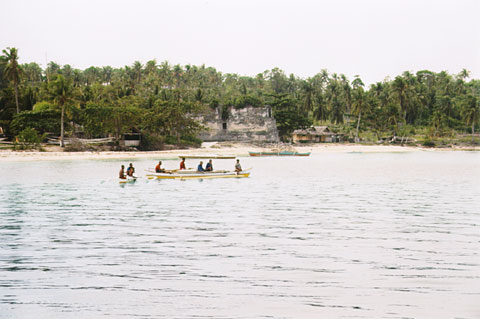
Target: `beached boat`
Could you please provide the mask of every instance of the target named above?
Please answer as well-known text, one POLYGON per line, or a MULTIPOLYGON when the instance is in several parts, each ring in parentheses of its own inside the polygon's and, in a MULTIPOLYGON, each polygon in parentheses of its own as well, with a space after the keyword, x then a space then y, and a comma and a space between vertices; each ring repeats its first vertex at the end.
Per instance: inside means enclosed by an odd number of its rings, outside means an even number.
POLYGON ((249 155, 252 156, 309 156, 310 154, 310 152, 300 153, 302 152, 290 151, 271 151, 267 152, 249 152, 249 155))

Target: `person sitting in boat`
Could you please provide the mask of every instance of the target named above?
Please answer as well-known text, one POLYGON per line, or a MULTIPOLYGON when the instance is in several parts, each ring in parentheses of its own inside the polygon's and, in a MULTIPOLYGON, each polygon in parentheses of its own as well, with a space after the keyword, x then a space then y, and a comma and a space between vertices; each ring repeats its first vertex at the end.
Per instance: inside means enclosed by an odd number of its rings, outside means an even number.
POLYGON ((207 164, 206 163, 205 171, 213 171, 213 166, 211 158, 207 164))
POLYGON ((121 168, 119 172, 119 178, 122 179, 126 179, 126 176, 124 170, 124 165, 121 165, 121 168))
POLYGON ((135 168, 134 168, 132 163, 130 163, 128 169, 127 167, 126 174, 129 176, 133 176, 134 172, 135 172, 135 168))
POLYGON ((156 165, 155 170, 156 173, 165 173, 165 169, 161 168, 162 163, 160 160, 159 163, 156 165))
POLYGON ((240 160, 238 158, 236 161, 235 168, 235 172, 237 172, 237 173, 242 171, 242 168, 240 164, 240 160))
POLYGON ((182 161, 180 163, 180 170, 186 169, 185 160, 185 158, 182 158, 182 161))
POLYGON ((200 172, 204 172, 205 170, 203 167, 203 161, 200 161, 199 166, 198 164, 197 171, 200 172))

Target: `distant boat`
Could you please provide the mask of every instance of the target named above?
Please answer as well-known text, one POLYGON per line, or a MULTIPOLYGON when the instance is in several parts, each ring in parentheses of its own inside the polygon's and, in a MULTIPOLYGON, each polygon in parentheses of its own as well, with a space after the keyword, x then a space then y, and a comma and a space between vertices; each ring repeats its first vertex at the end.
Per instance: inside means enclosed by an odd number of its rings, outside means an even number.
POLYGON ((291 151, 271 151, 267 152, 249 152, 249 155, 252 156, 308 156, 312 153, 308 152, 302 153, 301 152, 291 151))

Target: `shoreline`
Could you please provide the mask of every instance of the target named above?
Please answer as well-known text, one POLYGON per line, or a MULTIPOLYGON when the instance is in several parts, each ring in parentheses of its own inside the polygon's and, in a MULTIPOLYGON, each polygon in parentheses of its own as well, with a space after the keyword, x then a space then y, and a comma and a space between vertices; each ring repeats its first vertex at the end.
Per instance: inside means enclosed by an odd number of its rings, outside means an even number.
MULTIPOLYGON (((80 152, 44 151, 22 151, 0 150, 0 161, 31 161, 80 160, 128 159, 143 159, 154 158, 163 160, 177 158, 181 155, 198 155, 202 154, 229 155, 241 157, 249 156, 248 151, 268 151, 270 147, 261 147, 252 144, 235 142, 227 143, 212 143, 203 143, 201 148, 187 149, 178 149, 158 151, 115 151, 93 152, 94 151, 80 152)), ((295 146, 296 151, 301 152, 311 152, 311 154, 336 153, 356 152, 363 153, 398 153, 417 152, 421 151, 428 152, 474 151, 480 151, 480 148, 472 147, 467 148, 463 147, 447 148, 428 148, 409 146, 387 145, 369 145, 347 144, 311 144, 307 145, 295 146)))

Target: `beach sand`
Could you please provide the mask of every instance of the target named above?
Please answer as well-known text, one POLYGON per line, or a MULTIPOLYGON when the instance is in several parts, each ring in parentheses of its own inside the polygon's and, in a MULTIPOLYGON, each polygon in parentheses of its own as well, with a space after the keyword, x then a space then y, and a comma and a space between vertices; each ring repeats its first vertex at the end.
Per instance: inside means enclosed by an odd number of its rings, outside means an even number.
MULTIPOLYGON (((202 144, 202 148, 141 152, 143 151, 121 152, 108 151, 104 152, 64 152, 59 149, 50 149, 44 152, 38 151, 22 151, 0 150, 0 161, 19 161, 60 160, 99 159, 141 159, 145 158, 166 159, 170 159, 177 158, 181 155, 201 155, 206 154, 227 155, 231 155, 239 157, 248 156, 248 151, 268 151, 272 148, 268 146, 262 147, 253 144, 234 142, 208 142, 202 144)), ((377 145, 339 144, 333 143, 331 144, 314 144, 295 146, 295 150, 299 152, 310 152, 313 154, 318 154, 332 152, 351 152, 374 153, 397 152, 439 151, 478 150, 473 148, 447 148, 443 149, 435 148, 425 148, 408 146, 386 145, 377 145)))

